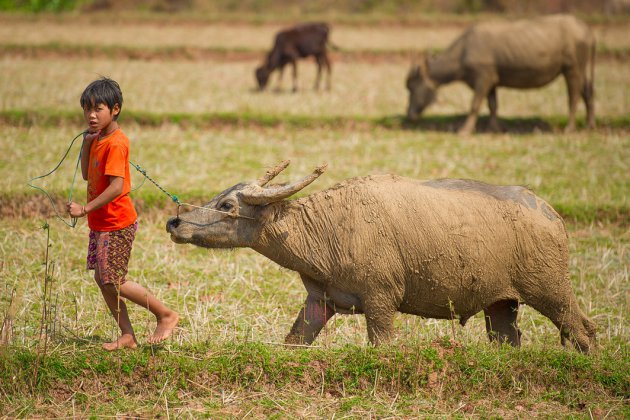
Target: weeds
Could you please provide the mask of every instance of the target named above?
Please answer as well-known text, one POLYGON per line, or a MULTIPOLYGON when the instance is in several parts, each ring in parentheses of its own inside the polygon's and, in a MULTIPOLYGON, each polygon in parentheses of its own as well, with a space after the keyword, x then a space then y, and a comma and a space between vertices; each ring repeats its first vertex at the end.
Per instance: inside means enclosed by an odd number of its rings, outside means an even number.
POLYGON ((27 1, 23 0, 21 1, 14 1, 10 2, 4 1, 0 2, 0 10, 14 12, 18 11, 27 12, 33 12, 37 13, 44 12, 61 12, 74 10, 81 2, 80 0, 57 0, 53 1, 37 0, 31 0, 27 1))
POLYGON ((39 334, 37 348, 37 352, 33 369, 33 374, 31 388, 34 389, 39 383, 39 370, 41 365, 46 363, 46 357, 50 340, 54 338, 55 334, 55 323, 57 306, 56 301, 57 297, 55 295, 55 305, 52 301, 54 280, 53 274, 54 272, 55 262, 49 259, 49 251, 51 247, 50 238, 50 227, 48 223, 44 223, 42 228, 46 233, 46 244, 44 266, 44 282, 43 295, 40 302, 41 308, 41 316, 39 326, 39 334))
MULTIPOLYGON (((14 287, 9 294, 9 298, 8 307, 5 313, 2 324, 0 328, 0 346, 5 346, 10 345, 12 341, 13 331, 13 324, 15 317, 16 310, 17 310, 15 302, 16 292, 16 288, 14 287)), ((0 274, 2 271, 2 267, 0 267, 0 274)))

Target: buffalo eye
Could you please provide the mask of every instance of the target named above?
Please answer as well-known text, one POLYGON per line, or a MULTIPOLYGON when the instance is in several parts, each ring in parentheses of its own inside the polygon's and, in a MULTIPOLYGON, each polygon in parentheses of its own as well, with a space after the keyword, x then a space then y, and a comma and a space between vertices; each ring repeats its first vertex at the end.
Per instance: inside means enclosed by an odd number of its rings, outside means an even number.
POLYGON ((223 202, 219 208, 219 210, 228 212, 234 208, 234 206, 232 203, 228 202, 223 202))

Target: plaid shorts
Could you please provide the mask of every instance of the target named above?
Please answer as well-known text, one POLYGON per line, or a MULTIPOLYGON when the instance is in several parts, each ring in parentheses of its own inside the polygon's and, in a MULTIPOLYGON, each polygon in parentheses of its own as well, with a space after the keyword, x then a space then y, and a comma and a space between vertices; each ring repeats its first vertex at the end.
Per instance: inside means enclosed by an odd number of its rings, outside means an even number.
POLYGON ((132 224, 120 230, 105 232, 94 231, 90 230, 87 260, 87 270, 93 270, 98 269, 101 285, 112 284, 119 286, 125 283, 128 270, 128 264, 134 239, 138 224, 137 221, 132 224))

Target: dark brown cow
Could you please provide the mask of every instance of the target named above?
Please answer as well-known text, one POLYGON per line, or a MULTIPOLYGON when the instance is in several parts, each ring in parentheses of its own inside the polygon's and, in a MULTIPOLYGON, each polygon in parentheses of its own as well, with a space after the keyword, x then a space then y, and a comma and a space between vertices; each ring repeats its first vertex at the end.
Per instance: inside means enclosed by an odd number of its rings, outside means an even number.
POLYGON ((280 87, 284 66, 291 63, 293 70, 293 92, 297 91, 297 69, 296 60, 314 55, 317 65, 317 74, 314 89, 318 91, 321 75, 322 66, 326 66, 327 74, 327 89, 330 90, 330 83, 331 67, 327 52, 328 37, 330 29, 326 23, 307 23, 277 32, 272 50, 268 54, 263 64, 257 68, 255 73, 259 88, 264 89, 267 84, 270 75, 274 70, 279 69, 278 88, 280 87))

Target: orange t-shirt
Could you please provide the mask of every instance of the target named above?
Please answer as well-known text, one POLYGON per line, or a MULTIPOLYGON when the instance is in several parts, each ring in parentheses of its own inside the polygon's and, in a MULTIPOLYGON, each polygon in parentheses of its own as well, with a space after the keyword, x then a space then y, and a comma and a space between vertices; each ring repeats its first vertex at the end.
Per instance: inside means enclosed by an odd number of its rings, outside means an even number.
POLYGON ((137 218, 137 213, 128 194, 131 190, 131 184, 129 158, 129 140, 121 130, 117 129, 109 136, 93 141, 90 149, 87 191, 88 202, 100 195, 109 185, 109 176, 116 176, 124 178, 122 193, 111 202, 87 214, 90 229, 96 231, 112 231, 124 228, 135 222, 137 218))

